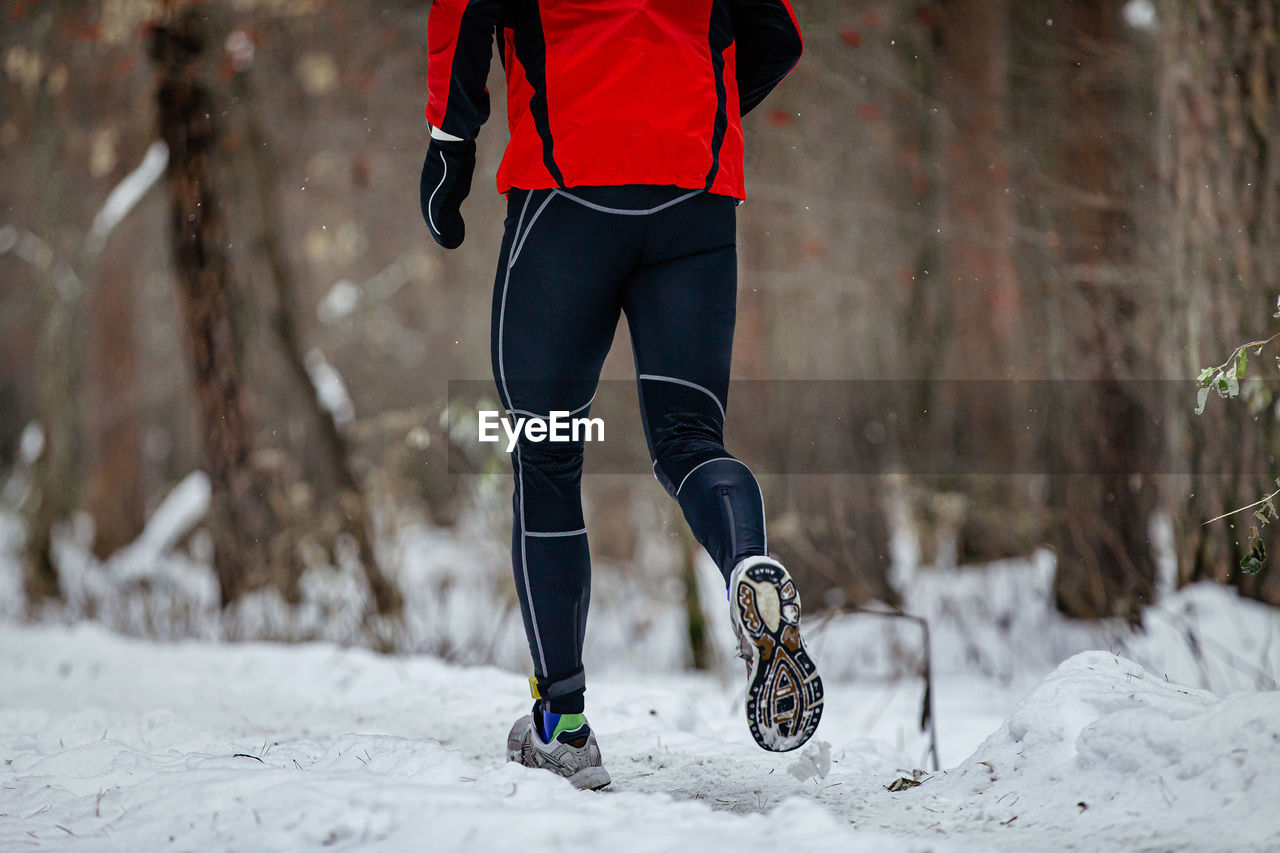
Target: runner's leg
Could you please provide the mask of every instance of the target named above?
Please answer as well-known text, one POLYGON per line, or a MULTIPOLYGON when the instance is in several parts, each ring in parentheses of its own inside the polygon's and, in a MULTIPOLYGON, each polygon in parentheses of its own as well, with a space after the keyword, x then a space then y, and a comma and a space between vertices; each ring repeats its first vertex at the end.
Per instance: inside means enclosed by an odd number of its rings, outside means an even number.
POLYGON ((743 557, 767 554, 763 495, 751 471, 724 448, 723 437, 736 307, 735 202, 731 198, 703 193, 648 217, 644 264, 628 282, 623 302, 634 346, 642 413, 656 477, 680 505, 696 538, 708 550, 726 578, 743 557))
MULTIPOLYGON (((518 418, 547 415, 552 411, 566 411, 585 418, 618 322, 622 286, 640 254, 639 231, 548 190, 511 191, 493 302, 491 348, 493 371, 503 405, 518 418)), ((590 591, 589 553, 580 497, 583 443, 531 442, 522 437, 512 455, 514 481, 512 550, 514 575, 535 670, 543 687, 547 710, 558 714, 582 712, 584 681, 581 657, 590 591)))

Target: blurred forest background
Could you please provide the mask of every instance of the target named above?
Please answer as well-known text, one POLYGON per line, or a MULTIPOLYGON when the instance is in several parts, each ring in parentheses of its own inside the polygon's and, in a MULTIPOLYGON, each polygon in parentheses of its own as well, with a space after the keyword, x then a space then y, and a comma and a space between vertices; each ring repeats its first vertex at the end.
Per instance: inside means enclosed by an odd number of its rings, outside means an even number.
MULTIPOLYGON (((771 544, 819 608, 899 603, 904 576, 1052 552, 1051 604, 1068 617, 1137 619, 1160 587, 1210 579, 1280 605, 1280 572, 1241 573, 1252 515, 1203 523, 1272 493, 1279 445, 1271 350, 1252 362, 1241 400, 1213 401, 1195 416, 1195 377, 1245 342, 1270 337, 1280 278, 1280 3, 1275 0, 793 0, 806 40, 801 65, 746 121, 748 202, 739 209, 740 295, 734 378, 853 388, 870 379, 908 389, 907 421, 867 439, 884 461, 871 473, 810 472, 770 453, 779 435, 801 435, 817 454, 846 452, 847 438, 815 392, 797 410, 730 404, 728 445, 766 474, 771 544), (1074 388, 1040 431, 1014 429, 1045 388, 1074 388), (946 460, 1009 459, 998 472, 946 460)), ((456 587, 480 577, 517 631, 507 557, 509 497, 505 457, 475 461, 475 475, 450 473, 449 381, 487 379, 491 289, 505 205, 491 183, 506 140, 500 63, 492 63, 493 118, 482 132, 463 248, 438 250, 420 220, 416 185, 425 148, 426 0, 4 0, 0 21, 0 531, 16 579, 0 611, 15 617, 104 618, 132 631, 201 632, 195 612, 240 613, 235 636, 315 636, 343 614, 348 638, 382 647, 451 650, 405 624, 458 624, 456 587), (235 608, 267 590, 277 603, 253 619, 235 608), (414 570, 415 546, 449 565, 432 576, 414 570), (455 539, 408 537, 453 529, 455 539), (311 606, 307 619, 278 616, 311 606)), ((599 596, 649 577, 688 616, 686 661, 704 660, 695 567, 702 559, 669 500, 648 475, 589 475, 584 482, 599 596)), ((614 380, 633 375, 624 323, 605 371, 614 380)))

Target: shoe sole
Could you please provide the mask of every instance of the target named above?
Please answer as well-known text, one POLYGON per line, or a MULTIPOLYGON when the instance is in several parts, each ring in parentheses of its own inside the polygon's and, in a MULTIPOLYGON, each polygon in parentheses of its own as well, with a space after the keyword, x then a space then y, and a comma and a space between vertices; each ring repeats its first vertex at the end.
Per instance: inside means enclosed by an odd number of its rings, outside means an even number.
POLYGON ((756 741, 764 750, 786 752, 799 748, 811 738, 819 725, 823 708, 823 686, 815 664, 804 648, 799 629, 800 599, 788 572, 780 565, 762 562, 747 567, 736 574, 730 591, 733 617, 738 629, 748 640, 753 649, 748 668, 750 681, 746 701, 746 710, 749 728, 756 741))
POLYGON ((569 777, 570 783, 580 790, 590 790, 597 791, 605 788, 611 784, 611 778, 606 770, 602 767, 588 767, 569 777))

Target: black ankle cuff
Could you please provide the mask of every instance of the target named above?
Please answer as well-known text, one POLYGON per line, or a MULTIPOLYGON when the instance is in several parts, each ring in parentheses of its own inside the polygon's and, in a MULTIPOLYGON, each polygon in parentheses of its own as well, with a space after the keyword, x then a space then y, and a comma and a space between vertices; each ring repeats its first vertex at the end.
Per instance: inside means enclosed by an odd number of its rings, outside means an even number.
POLYGON ((543 699, 543 706, 547 712, 561 714, 579 714, 584 712, 585 706, 584 694, 586 688, 580 688, 569 693, 550 699, 543 699))
POLYGON ((578 670, 565 676, 550 679, 540 676, 535 677, 542 708, 551 713, 567 714, 584 713, 585 674, 581 666, 578 670))

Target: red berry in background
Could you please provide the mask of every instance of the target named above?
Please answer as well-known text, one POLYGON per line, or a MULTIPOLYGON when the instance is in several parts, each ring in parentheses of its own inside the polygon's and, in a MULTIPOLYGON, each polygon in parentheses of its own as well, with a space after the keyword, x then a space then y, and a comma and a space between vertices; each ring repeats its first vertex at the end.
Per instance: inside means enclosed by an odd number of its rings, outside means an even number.
POLYGON ((782 109, 775 109, 770 114, 769 119, 770 123, 776 126, 784 126, 789 125, 792 121, 792 115, 789 111, 782 109))
POLYGON ((846 28, 840 31, 840 37, 842 41, 850 47, 857 48, 862 45, 862 35, 857 29, 851 28, 846 28))

